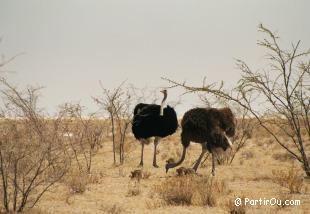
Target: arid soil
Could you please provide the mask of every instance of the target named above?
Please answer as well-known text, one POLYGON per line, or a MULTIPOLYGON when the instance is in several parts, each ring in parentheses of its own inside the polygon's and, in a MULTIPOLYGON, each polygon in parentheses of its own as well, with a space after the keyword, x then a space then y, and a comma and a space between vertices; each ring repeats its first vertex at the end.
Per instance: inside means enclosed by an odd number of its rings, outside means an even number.
MULTIPOLYGON (((178 178, 175 168, 166 174, 164 166, 167 159, 171 157, 177 159, 181 151, 179 132, 163 140, 159 145, 158 160, 159 168, 152 167, 153 148, 152 144, 145 146, 145 159, 141 179, 130 178, 131 171, 136 170, 140 159, 140 144, 132 138, 127 142, 125 163, 121 166, 113 166, 112 142, 105 142, 102 148, 94 158, 92 174, 83 176, 78 173, 69 174, 62 183, 55 186, 45 195, 40 202, 31 212, 56 214, 91 213, 178 213, 245 213, 281 213, 310 213, 310 180, 306 179, 300 165, 286 154, 283 149, 267 136, 257 134, 247 142, 245 147, 239 151, 231 165, 217 165, 215 178, 211 178, 211 162, 209 157, 198 170, 198 175, 191 175, 178 178), (184 185, 188 182, 194 182, 197 178, 201 179, 205 178, 212 179, 220 187, 211 189, 214 193, 205 193, 211 195, 212 200, 205 203, 195 201, 194 196, 188 204, 168 201, 164 196, 167 188, 176 192, 176 198, 183 198, 182 186, 168 187, 169 184, 173 183, 171 179, 187 179, 184 185), (283 200, 300 200, 300 206, 282 206, 260 205, 252 206, 248 204, 237 209, 234 205, 234 201, 237 197, 253 199, 269 199, 274 198, 283 200), (289 183, 294 184, 299 191, 291 193, 290 187, 285 185, 289 183)), ((192 143, 182 166, 190 168, 200 153, 200 145, 192 143)), ((197 185, 190 187, 190 192, 200 191, 204 186, 196 181, 197 185)), ((310 154, 310 148, 308 144, 306 153, 310 154)))

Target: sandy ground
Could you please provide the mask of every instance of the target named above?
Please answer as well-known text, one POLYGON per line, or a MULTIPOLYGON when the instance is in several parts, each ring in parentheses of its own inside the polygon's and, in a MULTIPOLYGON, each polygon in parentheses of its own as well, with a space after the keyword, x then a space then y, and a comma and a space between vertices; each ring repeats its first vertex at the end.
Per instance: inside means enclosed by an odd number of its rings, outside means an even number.
MULTIPOLYGON (((252 199, 261 199, 279 198, 284 194, 289 193, 288 189, 279 185, 272 181, 273 175, 271 170, 280 169, 287 169, 292 166, 292 161, 288 160, 282 161, 273 158, 273 154, 284 153, 283 149, 278 146, 269 139, 263 137, 261 140, 251 139, 247 144, 237 155, 234 161, 231 165, 220 165, 216 167, 216 173, 215 178, 226 181, 229 192, 219 198, 219 205, 214 207, 202 206, 177 206, 165 205, 160 197, 154 190, 154 186, 161 183, 168 177, 176 176, 175 170, 170 170, 167 175, 164 168, 165 162, 169 157, 178 157, 181 150, 178 134, 173 137, 169 137, 163 140, 159 145, 158 160, 159 168, 152 168, 153 144, 145 146, 145 157, 143 170, 148 172, 152 175, 147 179, 143 179, 138 183, 129 177, 131 171, 138 168, 140 153, 140 144, 132 139, 132 146, 127 152, 125 164, 121 166, 113 166, 112 146, 111 142, 106 142, 103 147, 95 157, 92 172, 95 179, 87 184, 85 192, 80 194, 70 192, 68 185, 62 184, 53 187, 42 199, 36 208, 42 213, 60 214, 79 213, 87 214, 94 213, 175 213, 229 213, 228 208, 222 204, 226 201, 233 201, 237 197, 246 197, 252 199), (130 194, 131 189, 139 189, 139 193, 135 196, 130 194)), ((304 179, 303 193, 289 194, 291 198, 301 200, 301 206, 289 206, 282 208, 275 206, 246 206, 246 213, 310 213, 310 180, 304 179)), ((193 162, 198 156, 200 152, 200 145, 192 143, 183 166, 190 167, 193 162)), ((209 159, 203 167, 199 168, 198 173, 203 176, 209 176, 211 172, 209 159)), ((299 169, 298 163, 295 163, 294 168, 299 169)), ((309 155, 309 146, 307 151, 309 155)))

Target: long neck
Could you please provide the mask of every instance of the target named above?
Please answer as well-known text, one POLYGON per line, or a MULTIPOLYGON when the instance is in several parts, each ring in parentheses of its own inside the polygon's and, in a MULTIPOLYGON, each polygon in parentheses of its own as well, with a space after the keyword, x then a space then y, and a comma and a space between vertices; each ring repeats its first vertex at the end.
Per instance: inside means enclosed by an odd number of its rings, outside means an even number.
POLYGON ((161 104, 160 111, 160 116, 163 116, 163 111, 165 104, 165 102, 167 98, 167 94, 165 93, 164 92, 164 97, 161 104))
POLYGON ((186 150, 187 148, 183 146, 183 150, 182 155, 179 161, 178 161, 174 163, 167 163, 166 166, 166 171, 167 173, 170 168, 174 168, 181 164, 184 160, 186 155, 186 150))

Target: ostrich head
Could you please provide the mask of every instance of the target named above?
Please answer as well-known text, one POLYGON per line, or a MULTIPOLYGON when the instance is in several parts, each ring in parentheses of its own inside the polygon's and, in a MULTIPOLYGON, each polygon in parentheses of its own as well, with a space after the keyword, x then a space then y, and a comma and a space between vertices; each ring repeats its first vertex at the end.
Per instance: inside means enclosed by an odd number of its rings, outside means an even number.
POLYGON ((170 159, 166 160, 166 166, 165 164, 166 173, 167 173, 170 167, 170 165, 175 163, 175 160, 172 158, 168 158, 170 159))
POLYGON ((166 92, 167 94, 167 90, 166 89, 162 89, 164 90, 159 91, 165 94, 166 92))
POLYGON ((167 90, 166 89, 159 91, 164 94, 163 102, 165 99, 166 101, 167 95, 167 90))

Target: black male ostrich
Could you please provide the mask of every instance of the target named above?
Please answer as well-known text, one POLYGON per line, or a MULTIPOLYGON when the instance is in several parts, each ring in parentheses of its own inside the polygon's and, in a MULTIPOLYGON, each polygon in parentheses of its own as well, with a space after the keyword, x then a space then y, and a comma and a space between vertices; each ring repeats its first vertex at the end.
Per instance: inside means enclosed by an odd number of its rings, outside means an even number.
POLYGON ((147 104, 141 103, 136 106, 134 110, 134 114, 132 126, 132 131, 136 139, 138 139, 141 143, 142 148, 141 153, 141 160, 139 165, 143 167, 143 158, 144 144, 149 143, 149 137, 155 137, 154 142, 154 147, 153 166, 158 167, 156 160, 156 150, 161 138, 163 138, 174 133, 178 126, 177 116, 175 111, 171 106, 164 107, 167 96, 167 90, 161 91, 164 95, 161 105, 151 104, 147 104))
POLYGON ((202 146, 202 151, 193 168, 196 171, 200 163, 203 156, 207 151, 211 152, 212 156, 212 175, 216 174, 215 173, 215 168, 214 149, 219 147, 224 150, 233 145, 227 136, 232 137, 235 133, 235 120, 234 116, 232 112, 229 108, 223 108, 219 109, 213 108, 195 108, 190 110, 185 113, 181 123, 182 129, 181 138, 181 142, 183 146, 183 152, 181 157, 179 161, 175 162, 167 161, 166 168, 166 173, 171 168, 173 168, 179 165, 185 160, 186 150, 190 143, 192 141, 196 143, 200 143, 202 146))

